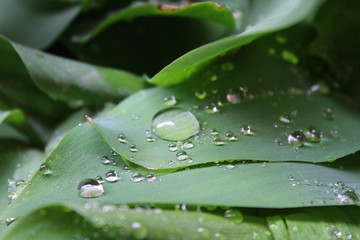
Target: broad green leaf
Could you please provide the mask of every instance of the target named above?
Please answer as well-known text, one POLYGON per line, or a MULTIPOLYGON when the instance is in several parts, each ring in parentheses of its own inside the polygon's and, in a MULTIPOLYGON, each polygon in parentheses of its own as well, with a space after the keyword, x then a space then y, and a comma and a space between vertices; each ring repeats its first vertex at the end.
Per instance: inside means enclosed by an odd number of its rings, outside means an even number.
MULTIPOLYGON (((46 238, 52 236, 56 230, 64 226, 72 227, 73 225, 78 226, 77 235, 91 237, 91 239, 99 239, 97 235, 110 239, 219 239, 252 239, 255 234, 256 239, 271 239, 271 235, 267 228, 265 221, 261 218, 251 217, 245 216, 244 222, 237 225, 222 217, 210 214, 198 212, 187 212, 163 210, 159 209, 130 209, 124 206, 106 205, 101 206, 94 204, 87 204, 83 206, 79 205, 70 205, 70 208, 59 206, 52 206, 41 209, 29 215, 22 219, 8 232, 3 239, 15 239, 31 236, 37 239, 46 238), (68 219, 68 222, 79 223, 74 225, 61 224, 53 230, 52 228, 58 224, 54 215, 59 219, 68 219), (43 227, 44 221, 51 222, 50 229, 43 227), (85 226, 91 230, 86 234, 82 231, 85 226), (29 223, 32 223, 32 228, 28 228, 29 223), (94 229, 97 229, 97 234, 93 233, 94 229), (78 214, 85 219, 79 219, 78 214), (176 229, 173 228, 176 221, 176 229)), ((74 234, 75 228, 66 229, 65 233, 58 232, 57 235, 63 237, 70 233, 74 234)))
MULTIPOLYGON (((63 101, 75 107, 102 102, 109 100, 118 100, 127 95, 142 88, 142 82, 141 78, 132 74, 123 71, 91 65, 68 59, 48 54, 10 42, 2 38, 0 41, 0 50, 5 53, 1 55, 4 61, 1 61, 2 75, 3 79, 0 88, 3 92, 8 91, 7 86, 9 86, 16 91, 9 93, 20 99, 24 96, 23 89, 19 87, 26 84, 32 85, 28 82, 32 81, 44 92, 54 99, 63 101), (17 78, 20 74, 26 79, 21 79, 17 78), (15 63, 17 67, 8 66, 15 63), (13 62, 5 61, 10 58, 13 62)), ((44 104, 50 101, 44 99, 44 104)), ((41 106, 42 110, 47 107, 41 106)))
MULTIPOLYGON (((292 52, 298 52, 308 37, 286 44, 278 43, 278 37, 291 36, 292 30, 288 32, 280 32, 256 41, 242 49, 230 58, 219 59, 210 66, 207 71, 198 74, 183 84, 169 88, 154 88, 141 91, 122 102, 113 110, 101 118, 94 118, 91 122, 97 128, 111 148, 115 149, 126 160, 150 169, 173 169, 210 162, 239 159, 246 160, 323 162, 332 160, 360 150, 359 131, 360 116, 358 110, 335 94, 322 95, 311 89, 322 86, 318 82, 310 87, 310 82, 306 79, 312 79, 312 75, 306 75, 300 65, 303 57, 292 52), (308 143, 296 150, 288 141, 288 136, 295 131, 301 129, 305 132, 308 127, 319 128, 323 135, 321 143, 308 143), (297 64, 289 63, 287 58, 283 58, 284 52, 301 61, 297 64), (189 157, 179 161, 176 156, 181 151, 186 151, 189 157), (183 109, 184 114, 171 115, 172 109, 183 109), (233 141, 225 135, 230 130, 238 140, 233 141), (184 145, 186 137, 195 147, 188 149, 184 145), (250 125, 250 136, 241 130, 245 125, 250 125), (177 144, 177 149, 170 151, 169 144, 177 144), (119 141, 119 135, 125 135, 127 142, 119 141), (139 151, 132 152, 130 147, 133 143, 139 151), (210 129, 216 129, 219 133, 216 137, 210 129), (153 137, 155 141, 147 141, 146 135, 153 137), (221 140, 219 144, 215 141, 218 136, 221 140), (294 45, 301 46, 294 49, 294 45)), ((305 36, 309 35, 307 28, 294 28, 305 36)), ((330 91, 324 82, 325 91, 330 91)))
POLYGON ((136 18, 146 16, 183 17, 197 18, 201 19, 215 22, 226 25, 231 28, 236 28, 236 22, 230 10, 226 6, 222 5, 212 2, 203 2, 201 3, 196 3, 177 6, 170 5, 164 4, 145 4, 135 5, 115 13, 100 23, 89 33, 81 37, 81 41, 87 41, 94 37, 98 35, 107 28, 111 25, 117 22, 122 21, 130 21, 136 18))
POLYGON ((61 142, 45 162, 49 167, 51 174, 47 175, 37 172, 25 187, 22 192, 5 210, 0 219, 23 216, 40 207, 51 204, 96 202, 103 204, 145 204, 149 203, 164 204, 171 204, 182 203, 194 205, 277 208, 358 204, 359 192, 359 154, 340 160, 341 165, 332 165, 328 166, 304 163, 235 163, 231 165, 210 166, 162 175, 155 174, 157 180, 153 181, 145 179, 149 171, 137 169, 142 175, 135 184, 134 172, 122 167, 123 163, 118 157, 112 155, 110 148, 102 141, 98 133, 89 124, 83 124, 70 132, 61 142), (111 169, 118 173, 119 181, 112 183, 105 181, 103 185, 105 194, 97 198, 81 198, 77 189, 80 182, 85 179, 100 176, 105 180, 105 175, 111 169), (101 157, 106 156, 118 165, 110 164, 106 165, 101 163, 101 157))
POLYGON ((268 1, 259 0, 252 3, 252 7, 247 14, 247 18, 244 20, 247 24, 246 30, 239 34, 228 37, 200 47, 190 52, 179 58, 163 69, 150 80, 150 82, 161 86, 168 86, 177 84, 190 78, 195 73, 200 71, 212 60, 217 57, 225 54, 231 50, 237 49, 268 33, 280 30, 295 24, 303 20, 317 8, 322 1, 318 1, 314 0, 308 1, 293 0, 289 1, 282 0, 268 1))
POLYGON ((66 1, 38 0, 2 0, 0 3, 0 33, 13 41, 35 48, 44 48, 50 45, 61 33, 64 29, 78 14, 81 8, 81 1, 66 1))

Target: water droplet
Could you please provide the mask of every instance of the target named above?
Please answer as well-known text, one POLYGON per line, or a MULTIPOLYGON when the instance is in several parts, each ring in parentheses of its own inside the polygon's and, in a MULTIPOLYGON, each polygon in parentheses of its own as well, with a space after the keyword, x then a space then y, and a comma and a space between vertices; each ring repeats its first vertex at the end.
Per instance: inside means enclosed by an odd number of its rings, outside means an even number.
POLYGON ((78 186, 79 195, 84 198, 93 198, 102 196, 104 194, 104 190, 102 184, 97 181, 97 180, 89 178, 88 178, 81 181, 78 186))
POLYGON ((324 81, 321 81, 311 86, 308 92, 310 94, 317 93, 324 94, 324 95, 329 93, 330 92, 330 88, 329 87, 324 81))
POLYGON ((211 139, 211 141, 214 145, 219 146, 225 145, 224 144, 224 143, 221 138, 220 136, 213 136, 211 139))
POLYGON ((207 113, 212 114, 218 113, 220 111, 217 106, 213 103, 211 103, 211 104, 204 107, 204 111, 207 113))
POLYGON ((169 106, 174 106, 177 102, 176 98, 175 96, 171 96, 169 97, 164 97, 163 99, 164 105, 169 106))
POLYGON ((240 211, 233 209, 229 209, 225 211, 224 216, 226 218, 237 224, 239 224, 243 222, 243 216, 240 211))
POLYGON ((129 146, 129 150, 132 152, 137 152, 138 150, 135 144, 130 144, 129 146))
POLYGON ((118 137, 118 141, 122 143, 126 143, 127 142, 126 137, 124 134, 119 134, 118 137))
POLYGON ((219 133, 215 128, 211 128, 209 131, 211 135, 215 135, 213 136, 219 135, 219 133))
POLYGON ((283 146, 282 140, 280 138, 276 138, 274 141, 275 143, 281 146, 282 144, 283 146))
POLYGON ((131 120, 138 120, 139 118, 140 117, 134 114, 133 115, 132 113, 131 120))
POLYGON ((289 175, 288 178, 289 181, 295 181, 295 178, 291 175, 289 175))
POLYGON ((151 172, 147 174, 145 178, 147 182, 154 182, 156 179, 156 177, 154 173, 151 172))
POLYGON ((204 90, 196 90, 195 93, 195 97, 201 100, 205 99, 207 95, 207 92, 204 90))
POLYGON ((241 134, 249 136, 254 135, 254 133, 251 129, 251 126, 246 124, 244 125, 242 125, 240 131, 241 134))
POLYGON ((227 101, 232 104, 237 104, 241 102, 241 94, 238 92, 229 91, 226 96, 227 101))
POLYGON ((40 170, 41 174, 45 176, 48 176, 52 174, 52 172, 48 164, 47 163, 43 163, 42 165, 41 163, 40 170))
POLYGON ((210 76, 209 79, 209 80, 213 82, 218 80, 218 76, 215 74, 214 74, 210 76))
POLYGON ((333 120, 335 118, 335 114, 333 109, 329 107, 325 108, 323 110, 323 115, 329 120, 333 120))
POLYGON ((321 141, 322 137, 322 132, 317 128, 313 127, 309 127, 304 130, 304 134, 307 140, 307 141, 317 143, 321 141))
POLYGON ((96 180, 100 183, 103 183, 104 181, 102 177, 100 176, 96 176, 95 179, 96 180))
POLYGON ((279 118, 280 121, 285 124, 289 124, 293 121, 291 119, 288 115, 281 115, 279 118))
POLYGON ((152 125, 153 131, 157 136, 165 140, 174 141, 178 141, 185 140, 198 133, 200 129, 200 125, 197 119, 191 112, 184 109, 176 108, 172 108, 160 112, 155 115, 152 121, 152 125))
POLYGON ((178 147, 176 143, 169 143, 168 146, 169 151, 174 152, 178 150, 178 147))
POLYGON ((230 170, 231 169, 235 168, 236 166, 231 164, 227 164, 229 165, 226 165, 226 169, 230 170))
POLYGON ((14 192, 9 192, 9 195, 8 193, 7 198, 9 202, 10 203, 17 198, 18 195, 14 192))
POLYGON ((221 70, 226 71, 230 71, 234 70, 234 64, 232 62, 228 61, 221 64, 221 70))
POLYGON ((13 218, 8 218, 5 220, 5 224, 8 226, 12 223, 18 219, 11 217, 13 218))
POLYGON ((155 140, 155 138, 154 138, 149 130, 146 130, 145 133, 146 141, 149 142, 154 142, 155 140))
POLYGON ((111 164, 112 162, 107 156, 103 156, 101 159, 101 163, 103 163, 105 165, 111 164))
POLYGON ((201 239, 210 239, 210 237, 211 235, 209 230, 205 228, 201 227, 197 229, 198 234, 200 235, 201 239))
POLYGON ((190 149, 194 147, 194 143, 193 145, 192 141, 188 140, 186 141, 182 144, 182 148, 186 149, 190 149))
POLYGON ((142 173, 136 172, 135 172, 131 174, 130 177, 131 181, 137 183, 142 181, 143 179, 142 175, 140 174, 142 173))
POLYGON ((332 129, 330 132, 330 136, 333 138, 337 139, 340 138, 340 134, 338 130, 336 129, 332 129))
POLYGON ((342 232, 338 231, 334 231, 332 234, 333 236, 337 238, 341 238, 342 236, 342 232))
POLYGON ((232 133, 234 132, 228 131, 225 135, 226 139, 229 141, 236 141, 237 139, 237 137, 232 133))
POLYGON ((148 229, 139 222, 133 222, 131 225, 132 230, 131 231, 131 235, 133 239, 141 240, 146 238, 148 234, 148 229))
POLYGON ((302 147, 304 144, 306 140, 305 136, 301 130, 297 130, 288 135, 288 143, 296 147, 302 147))
POLYGON ((352 189, 348 189, 336 195, 337 198, 340 203, 345 204, 355 204, 359 203, 359 197, 356 192, 352 189))
POLYGON ((113 148, 110 152, 111 155, 114 156, 119 156, 119 155, 113 148))
POLYGON ((119 179, 117 172, 114 171, 114 170, 110 170, 106 173, 105 178, 107 182, 112 182, 110 183, 118 181, 119 179))
POLYGON ((188 154, 184 151, 179 151, 176 155, 177 160, 182 161, 187 160, 189 158, 188 154))

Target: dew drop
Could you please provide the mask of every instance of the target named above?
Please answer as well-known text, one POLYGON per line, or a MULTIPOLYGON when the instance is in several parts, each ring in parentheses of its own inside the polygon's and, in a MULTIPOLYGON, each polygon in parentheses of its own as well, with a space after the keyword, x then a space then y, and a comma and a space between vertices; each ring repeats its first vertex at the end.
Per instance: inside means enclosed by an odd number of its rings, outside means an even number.
POLYGON ((137 152, 138 150, 136 146, 137 145, 131 144, 129 146, 129 150, 132 152, 137 152))
POLYGON ((97 181, 100 183, 103 183, 104 181, 102 177, 100 176, 96 176, 95 179, 97 181))
POLYGON ((187 160, 189 158, 188 154, 184 151, 179 151, 176 155, 177 160, 182 161, 187 160))
POLYGON ((103 156, 101 159, 101 163, 105 164, 103 165, 108 165, 112 163, 112 162, 107 156, 103 156))
POLYGON ((233 92, 231 91, 227 93, 226 98, 229 103, 233 104, 237 104, 241 102, 241 94, 238 92, 233 92))
POLYGON ((237 139, 237 138, 234 134, 233 132, 229 131, 225 134, 226 139, 229 141, 236 141, 237 139))
POLYGON ((81 181, 78 186, 79 195, 84 198, 93 198, 102 196, 104 194, 104 190, 102 184, 97 181, 97 180, 89 178, 88 178, 81 181))
POLYGON ((169 143, 168 146, 169 151, 174 152, 178 150, 178 147, 176 143, 169 143))
POLYGON ((124 134, 119 134, 118 137, 118 141, 122 143, 126 143, 127 142, 126 137, 124 134))
POLYGON ((175 96, 171 96, 169 97, 164 97, 163 100, 164 105, 169 106, 174 106, 177 102, 176 98, 175 96))
POLYGON ((42 165, 41 163, 40 169, 40 173, 45 176, 48 176, 52 174, 52 172, 48 164, 44 163, 42 165))
POLYGON ((304 144, 306 140, 306 138, 302 131, 301 130, 297 130, 288 135, 288 143, 296 147, 302 147, 304 144))
POLYGON ((311 142, 316 143, 320 142, 322 138, 322 132, 317 128, 313 127, 309 127, 304 130, 304 134, 307 140, 307 141, 311 142))
POLYGON ((215 146, 220 146, 224 145, 224 143, 221 138, 220 136, 213 136, 211 139, 212 144, 217 145, 215 146))
POLYGON ((172 108, 161 111, 155 115, 152 121, 152 129, 155 134, 159 137, 165 140, 174 141, 178 141, 185 140, 198 133, 200 129, 200 125, 197 119, 191 112, 184 109, 176 108, 172 108))
POLYGON ((204 111, 207 113, 212 114, 218 113, 220 111, 218 107, 213 103, 211 103, 211 104, 204 107, 204 111))
POLYGON ((240 211, 233 209, 229 209, 225 211, 224 216, 226 218, 237 224, 239 224, 243 222, 243 216, 240 211))
POLYGON ((130 177, 131 181, 135 183, 141 182, 143 179, 142 175, 140 174, 142 173, 136 172, 135 172, 131 174, 130 177))
POLYGON ((285 124, 290 124, 292 122, 291 118, 287 115, 281 115, 279 118, 280 122, 284 123, 285 124))
POLYGON ((146 181, 149 182, 154 182, 156 179, 156 177, 154 173, 150 172, 151 173, 147 173, 147 175, 145 177, 146 181))
POLYGON ((182 148, 185 149, 190 149, 194 147, 194 143, 193 145, 192 141, 188 140, 186 141, 182 144, 182 148))
POLYGON ((228 61, 221 64, 221 70, 226 71, 230 71, 234 70, 234 64, 232 62, 228 61))
POLYGON ((195 97, 201 100, 205 99, 207 95, 207 92, 204 90, 196 90, 195 93, 195 97))
POLYGON ((291 175, 289 175, 288 178, 289 181, 295 181, 295 178, 291 175))
POLYGON ((251 129, 251 126, 246 124, 244 125, 242 125, 240 131, 241 134, 244 135, 249 136, 254 135, 254 133, 251 129))
POLYGON ((132 238, 138 240, 145 239, 147 237, 148 233, 148 229, 139 222, 133 222, 131 225, 131 234, 132 238))
POLYGON ((113 171, 115 170, 110 170, 106 173, 105 178, 107 182, 115 182, 119 180, 119 176, 118 176, 117 172, 113 171))
POLYGON ((219 135, 219 132, 214 128, 212 128, 209 130, 210 134, 214 136, 219 135))
POLYGON ((335 118, 335 114, 333 109, 329 107, 325 108, 323 110, 323 115, 329 120, 333 120, 335 118))
POLYGON ((155 138, 154 138, 149 130, 146 130, 145 133, 146 141, 149 142, 154 142, 155 140, 155 138))

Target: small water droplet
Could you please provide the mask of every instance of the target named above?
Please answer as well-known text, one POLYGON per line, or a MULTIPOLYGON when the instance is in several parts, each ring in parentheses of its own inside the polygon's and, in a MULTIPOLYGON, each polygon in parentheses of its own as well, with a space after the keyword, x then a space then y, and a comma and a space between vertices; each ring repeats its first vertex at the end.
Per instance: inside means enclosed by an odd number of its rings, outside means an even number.
POLYGON ((251 130, 251 126, 249 125, 245 124, 241 126, 240 133, 243 135, 249 136, 254 135, 254 132, 251 130))
POLYGON ((169 143, 168 146, 169 151, 174 152, 178 150, 178 147, 176 143, 169 143))
POLYGON ((134 239, 138 240, 145 239, 147 237, 148 233, 148 229, 139 222, 133 222, 131 225, 132 231, 131 229, 131 233, 132 239, 134 239))
POLYGON ((229 131, 225 134, 226 139, 229 141, 236 141, 237 139, 237 138, 234 134, 233 132, 229 131))
POLYGON ((111 155, 114 156, 119 156, 119 155, 113 148, 110 152, 111 155))
POLYGON ((134 114, 133 115, 132 113, 131 120, 138 120, 139 118, 140 117, 134 114))
POLYGON ((214 145, 219 146, 225 145, 224 144, 224 143, 221 138, 220 136, 213 136, 211 139, 211 141, 214 145))
POLYGON ((211 128, 209 131, 210 134, 214 136, 219 135, 219 133, 215 128, 211 128))
POLYGON ((140 174, 142 173, 136 172, 135 172, 131 174, 130 177, 131 181, 135 183, 141 182, 143 179, 142 175, 140 174))
POLYGON ((147 182, 154 182, 156 179, 156 177, 154 173, 150 172, 149 174, 148 172, 145 178, 147 182))
POLYGON ((213 103, 211 103, 211 104, 204 107, 204 111, 207 113, 212 114, 218 113, 220 111, 218 107, 213 103))
POLYGON ((195 97, 201 100, 205 99, 207 95, 207 92, 204 90, 196 90, 195 93, 195 97))
POLYGON ((307 140, 307 141, 311 142, 316 143, 320 142, 322 138, 322 132, 317 128, 313 127, 309 127, 304 130, 304 134, 307 140))
POLYGON ((324 94, 324 95, 329 93, 330 92, 330 88, 329 87, 324 81, 321 81, 311 86, 308 92, 308 94, 312 94, 317 93, 324 94))
POLYGON ((210 235, 210 231, 206 228, 201 227, 197 229, 198 234, 200 235, 201 239, 210 239, 211 233, 210 235))
POLYGON ((209 79, 209 80, 213 82, 218 80, 218 76, 215 74, 214 74, 210 76, 209 79))
POLYGON ((188 154, 184 151, 179 151, 176 155, 177 160, 182 161, 187 160, 189 158, 188 154))
POLYGON ((335 113, 333 109, 329 107, 325 108, 324 107, 323 112, 324 116, 329 120, 333 120, 335 117, 335 113))
POLYGON ((165 140, 174 141, 178 141, 185 140, 196 134, 200 131, 200 124, 196 117, 189 111, 184 109, 176 108, 172 108, 161 111, 155 115, 152 121, 152 129, 155 134, 159 137, 165 140))
POLYGON ((5 224, 8 226, 12 223, 18 219, 11 217, 13 218, 8 218, 5 220, 5 224))
POLYGON ((192 141, 188 140, 186 141, 182 144, 182 148, 186 149, 190 149, 194 147, 194 143, 193 145, 192 141))
POLYGON ((105 178, 107 182, 115 182, 119 180, 119 176, 118 176, 117 172, 113 171, 115 170, 110 170, 106 173, 105 178))
POLYGON ((112 162, 107 156, 103 156, 101 159, 101 163, 103 163, 105 165, 111 164, 112 162))
POLYGON ((169 106, 174 106, 177 102, 176 98, 175 96, 171 96, 169 97, 164 97, 163 100, 164 105, 169 106))
POLYGON ((10 203, 17 198, 18 194, 17 196, 17 193, 13 192, 9 192, 9 195, 8 193, 7 198, 9 202, 10 203))
POLYGON ((288 135, 288 143, 296 147, 302 147, 304 144, 306 140, 306 138, 302 131, 301 130, 297 130, 288 135))
POLYGON ((221 65, 221 70, 226 71, 230 71, 234 70, 234 64, 232 62, 228 61, 227 62, 223 62, 221 65))
POLYGON ((295 181, 295 178, 291 175, 289 175, 288 178, 289 181, 295 181))
POLYGON ((332 234, 333 236, 337 238, 341 238, 342 236, 342 232, 338 231, 334 231, 332 234))
POLYGON ((42 165, 41 163, 40 170, 41 174, 45 176, 48 176, 52 174, 52 172, 48 164, 47 163, 43 163, 42 165))
POLYGON ((232 104, 237 104, 241 102, 241 94, 238 92, 229 91, 226 96, 227 101, 232 104))
POLYGON ((275 143, 281 146, 282 144, 283 146, 282 140, 280 138, 276 138, 274 141, 275 143))
POLYGON ((230 170, 231 169, 235 168, 236 166, 231 164, 227 164, 229 165, 226 165, 226 169, 230 170))
POLYGON ((138 150, 135 144, 130 144, 129 146, 129 150, 132 152, 137 152, 138 150))
POLYGON ((226 218, 237 224, 239 224, 243 222, 243 216, 240 211, 233 209, 229 209, 225 211, 224 216, 226 218))
POLYGON ((124 134, 119 134, 118 137, 118 141, 122 143, 126 143, 127 142, 126 137, 124 134))
POLYGON ((283 114, 285 115, 281 115, 279 118, 280 121, 285 124, 290 124, 292 122, 291 118, 287 115, 283 114))
POLYGON ((79 195, 84 198, 93 198, 102 196, 104 194, 104 190, 102 184, 97 181, 97 180, 89 178, 88 178, 81 181, 78 186, 79 195))
POLYGON ((330 136, 335 139, 336 139, 340 138, 340 134, 338 130, 339 129, 332 129, 330 132, 330 136))
POLYGON ((155 140, 155 138, 154 138, 149 130, 146 130, 145 133, 146 141, 149 142, 154 142, 155 140))
POLYGON ((104 181, 102 177, 100 176, 96 176, 95 179, 96 180, 100 183, 103 183, 104 181))

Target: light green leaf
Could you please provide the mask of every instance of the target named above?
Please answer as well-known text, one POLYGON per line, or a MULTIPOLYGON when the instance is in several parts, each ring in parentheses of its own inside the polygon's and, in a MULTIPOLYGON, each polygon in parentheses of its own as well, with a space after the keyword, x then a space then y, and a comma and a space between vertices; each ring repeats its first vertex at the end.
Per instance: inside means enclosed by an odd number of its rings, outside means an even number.
POLYGON ((245 20, 247 27, 244 32, 211 43, 200 47, 182 56, 164 68, 149 81, 160 86, 168 86, 177 84, 183 81, 188 80, 191 76, 200 71, 212 60, 217 57, 225 54, 231 50, 237 49, 268 33, 280 30, 295 24, 303 20, 318 7, 322 1, 313 0, 309 1, 294 0, 288 1, 282 0, 270 1, 260 0, 252 3, 252 7, 249 11, 245 20))
POLYGON ((71 1, 34 0, 2 0, 0 3, 0 33, 13 41, 35 48, 44 48, 50 45, 61 33, 68 24, 77 16, 80 11, 81 7, 80 1, 70 2, 71 1))

